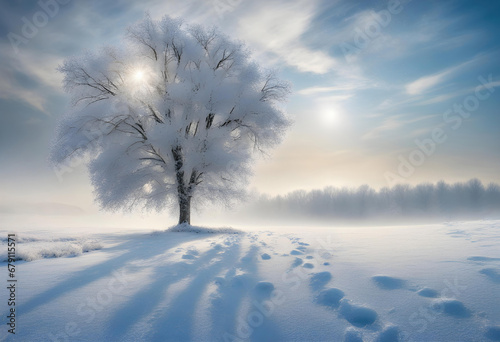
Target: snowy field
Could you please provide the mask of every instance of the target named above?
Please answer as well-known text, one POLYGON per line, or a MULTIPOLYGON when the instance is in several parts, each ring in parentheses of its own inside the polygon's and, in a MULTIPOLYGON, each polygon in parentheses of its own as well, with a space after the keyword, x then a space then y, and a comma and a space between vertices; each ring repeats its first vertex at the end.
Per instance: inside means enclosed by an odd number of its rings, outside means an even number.
MULTIPOLYGON (((265 229, 245 228, 245 233, 230 231, 221 234, 151 231, 116 231, 104 229, 94 233, 17 229, 18 257, 29 261, 16 261, 17 291, 16 336, 7 333, 7 289, 0 290, 2 322, 0 340, 15 341, 362 341, 500 341, 500 221, 474 221, 419 226, 360 228, 269 227, 265 229)), ((5 261, 7 230, 1 230, 1 258, 5 261)), ((4 279, 7 273, 6 263, 2 260, 4 279)))

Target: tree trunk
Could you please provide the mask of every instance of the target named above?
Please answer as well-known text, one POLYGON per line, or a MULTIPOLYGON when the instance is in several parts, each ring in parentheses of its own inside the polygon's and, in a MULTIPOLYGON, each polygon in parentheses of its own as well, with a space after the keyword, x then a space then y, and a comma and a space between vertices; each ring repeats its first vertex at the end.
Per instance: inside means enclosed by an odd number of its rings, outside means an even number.
POLYGON ((184 180, 184 172, 182 169, 183 165, 183 161, 182 150, 181 146, 177 146, 172 149, 172 153, 175 163, 177 186, 179 209, 179 220, 178 224, 182 224, 185 223, 190 224, 190 206, 191 198, 186 187, 184 180))
POLYGON ((191 199, 193 192, 193 187, 198 184, 196 183, 199 176, 196 170, 192 170, 188 184, 187 185, 184 179, 184 174, 183 166, 184 162, 183 157, 182 150, 181 146, 177 146, 172 149, 172 153, 175 163, 177 186, 179 209, 179 220, 178 224, 186 223, 190 225, 190 219, 191 199))
POLYGON ((190 211, 191 197, 183 196, 179 196, 179 220, 178 224, 180 224, 185 223, 190 224, 190 211))

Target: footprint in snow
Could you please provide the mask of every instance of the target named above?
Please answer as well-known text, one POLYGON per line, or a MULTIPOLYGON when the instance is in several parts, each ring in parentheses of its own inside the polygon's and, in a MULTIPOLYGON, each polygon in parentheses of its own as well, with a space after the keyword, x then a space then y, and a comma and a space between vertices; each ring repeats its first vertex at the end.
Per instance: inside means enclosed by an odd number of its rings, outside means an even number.
POLYGON ((317 291, 321 289, 328 284, 328 283, 332 278, 331 273, 326 271, 322 272, 313 274, 310 280, 310 286, 313 290, 317 291))
POLYGON ((257 283, 254 289, 254 293, 256 297, 260 299, 260 300, 267 299, 271 296, 271 294, 274 290, 275 289, 273 284, 269 282, 263 281, 257 283))
POLYGON ((480 271, 481 274, 485 275, 492 281, 500 284, 500 271, 496 269, 492 268, 485 268, 480 271))
POLYGON ((342 299, 340 303, 340 308, 339 312, 341 316, 354 326, 359 327, 364 327, 373 324, 377 320, 378 314, 372 309, 362 306, 355 305, 350 303, 350 301, 346 299, 342 299))
POLYGON ((375 341, 376 342, 398 342, 402 341, 402 339, 401 332, 399 328, 395 326, 390 326, 383 330, 379 335, 375 341))
POLYGON ((433 302, 432 307, 435 311, 446 314, 446 315, 458 318, 467 318, 471 316, 470 310, 465 307, 463 303, 455 299, 438 299, 433 302))
POLYGON ((263 260, 267 260, 271 259, 271 256, 269 254, 265 253, 261 255, 261 257, 263 260))
POLYGON ((294 268, 301 265, 303 262, 304 261, 300 258, 296 257, 291 267, 294 268))
POLYGON ((360 333, 358 331, 354 330, 350 327, 346 330, 344 337, 344 342, 363 342, 363 340, 360 333))
POLYGON ((400 289, 404 287, 406 282, 404 280, 397 278, 381 275, 377 276, 373 276, 372 279, 375 283, 380 289, 389 290, 391 290, 400 289))
POLYGON ((292 255, 303 255, 304 253, 295 249, 296 250, 293 250, 289 253, 292 255))
POLYGON ((483 262, 500 261, 500 258, 487 257, 479 256, 472 256, 474 257, 470 257, 466 260, 472 261, 483 262))
POLYGON ((433 289, 429 288, 424 288, 420 290, 416 293, 420 296, 430 298, 437 298, 439 295, 437 291, 433 289))
POLYGON ((252 282, 252 278, 247 274, 241 274, 235 276, 228 281, 231 287, 236 288, 248 288, 252 282))
POLYGON ((315 266, 311 263, 306 263, 302 266, 305 268, 309 269, 313 269, 314 267, 315 266))
POLYGON ((500 326, 491 326, 487 328, 485 335, 486 338, 493 341, 500 341, 500 326))
POLYGON ((315 257, 311 256, 306 256, 306 259, 312 259, 315 257))
POLYGON ((222 277, 215 277, 214 282, 217 286, 226 286, 227 284, 226 279, 222 277))
POLYGON ((240 262, 245 265, 246 264, 247 264, 251 263, 254 258, 251 256, 245 256, 240 259, 240 262))
POLYGON ((195 259, 199 254, 199 252, 195 249, 188 249, 186 253, 187 254, 182 255, 182 259, 191 260, 195 259))

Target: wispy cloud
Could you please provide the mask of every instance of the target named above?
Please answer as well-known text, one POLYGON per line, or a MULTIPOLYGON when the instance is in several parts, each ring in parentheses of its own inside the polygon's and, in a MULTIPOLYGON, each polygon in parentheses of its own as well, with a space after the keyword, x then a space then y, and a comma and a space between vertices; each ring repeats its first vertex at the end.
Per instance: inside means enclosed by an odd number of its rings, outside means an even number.
MULTIPOLYGON (((7 100, 12 100, 12 99, 23 102, 45 114, 49 115, 48 114, 45 109, 46 101, 44 97, 35 90, 29 90, 22 87, 15 86, 12 84, 7 84, 2 82, 0 85, 0 98, 7 100)), ((5 78, 3 74, 0 74, 1 80, 11 80, 11 78, 5 78)))
POLYGON ((319 1, 294 0, 296 1, 280 1, 269 3, 266 7, 256 6, 239 20, 239 36, 243 39, 265 51, 269 52, 302 72, 310 72, 318 74, 323 74, 332 70, 338 63, 335 59, 325 52, 317 49, 310 48, 301 40, 301 36, 308 30, 319 6, 319 1))
POLYGON ((361 89, 359 86, 351 84, 347 84, 343 85, 327 87, 311 87, 302 89, 298 91, 298 94, 305 95, 315 95, 329 93, 345 91, 353 90, 357 89, 361 89))
POLYGON ((439 73, 427 76, 422 77, 410 83, 405 86, 406 92, 410 95, 418 95, 423 93, 429 89, 441 83, 445 80, 447 76, 451 74, 453 70, 449 69, 439 73))
POLYGON ((468 66, 481 60, 485 56, 477 56, 472 59, 460 64, 431 75, 425 76, 418 79, 404 86, 408 95, 419 95, 440 84, 447 80, 451 75, 463 69, 468 66))
POLYGON ((45 53, 35 49, 26 48, 22 53, 14 54, 13 50, 9 44, 4 43, 0 45, 0 57, 3 63, 0 66, 0 78, 2 81, 0 84, 0 98, 11 100, 15 100, 23 102, 45 114, 50 115, 46 110, 47 96, 50 93, 62 92, 61 84, 62 78, 56 70, 58 65, 62 59, 57 56, 45 53))
POLYGON ((438 115, 430 115, 416 116, 405 114, 387 117, 383 119, 381 124, 370 130, 362 136, 362 140, 367 140, 379 138, 381 137, 383 133, 396 130, 408 125, 411 125, 421 121, 425 121, 436 117, 438 115))

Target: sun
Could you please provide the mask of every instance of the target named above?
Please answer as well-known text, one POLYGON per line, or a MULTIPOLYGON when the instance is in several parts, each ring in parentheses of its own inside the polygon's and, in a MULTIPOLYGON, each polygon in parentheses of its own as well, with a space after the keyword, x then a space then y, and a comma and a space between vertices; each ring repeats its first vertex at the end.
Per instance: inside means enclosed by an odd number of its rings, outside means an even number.
POLYGON ((145 74, 143 70, 139 69, 133 73, 133 77, 136 82, 139 82, 144 81, 145 77, 145 74))
POLYGON ((338 107, 334 105, 330 105, 326 106, 324 104, 319 110, 319 118, 322 124, 328 127, 335 127, 339 126, 342 122, 342 118, 341 111, 338 107))
POLYGON ((151 78, 151 74, 148 69, 144 67, 138 66, 131 68, 128 76, 128 81, 129 87, 131 92, 137 95, 145 91, 149 91, 150 87, 151 78))

